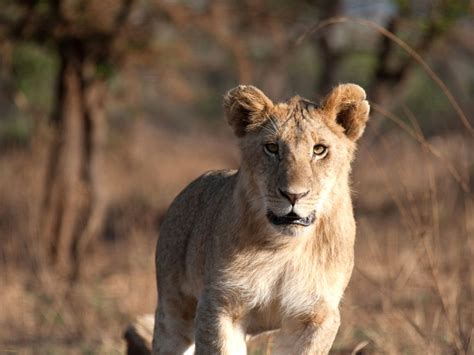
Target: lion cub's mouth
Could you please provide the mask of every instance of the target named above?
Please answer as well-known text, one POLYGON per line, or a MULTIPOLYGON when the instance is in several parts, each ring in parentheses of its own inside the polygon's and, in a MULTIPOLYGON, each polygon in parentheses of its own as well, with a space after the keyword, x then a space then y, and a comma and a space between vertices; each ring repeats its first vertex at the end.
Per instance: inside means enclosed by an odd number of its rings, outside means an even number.
POLYGON ((282 216, 277 216, 272 212, 268 210, 267 217, 272 224, 277 225, 294 225, 309 226, 314 223, 315 218, 315 214, 314 210, 308 217, 303 218, 294 213, 293 211, 286 215, 282 216))

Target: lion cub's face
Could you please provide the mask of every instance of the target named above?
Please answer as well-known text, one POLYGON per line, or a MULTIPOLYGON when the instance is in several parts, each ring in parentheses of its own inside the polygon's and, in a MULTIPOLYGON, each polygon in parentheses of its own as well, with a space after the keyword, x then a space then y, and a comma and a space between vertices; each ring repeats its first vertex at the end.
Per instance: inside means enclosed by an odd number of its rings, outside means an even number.
POLYGON ((368 117, 369 109, 364 90, 353 84, 339 85, 327 97, 321 107, 299 97, 295 97, 284 103, 274 104, 257 88, 250 86, 240 86, 227 93, 224 102, 227 118, 240 140, 243 158, 242 164, 248 180, 248 190, 249 201, 256 212, 281 234, 292 236, 299 235, 311 230, 318 218, 324 214, 330 203, 329 199, 337 183, 348 176, 356 141, 363 132, 368 117))

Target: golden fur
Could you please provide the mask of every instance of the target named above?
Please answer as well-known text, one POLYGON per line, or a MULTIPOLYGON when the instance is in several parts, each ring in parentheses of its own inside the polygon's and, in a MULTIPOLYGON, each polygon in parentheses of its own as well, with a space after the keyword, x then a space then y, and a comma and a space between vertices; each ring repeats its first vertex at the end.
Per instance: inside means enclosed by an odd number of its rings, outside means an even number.
POLYGON ((190 184, 173 202, 161 227, 156 256, 157 280, 159 294, 153 341, 153 354, 192 354, 195 345, 195 354, 246 354, 245 335, 281 328, 275 347, 276 354, 327 354, 332 344, 340 322, 338 306, 353 269, 353 250, 355 231, 349 184, 350 164, 354 154, 356 141, 362 134, 368 117, 369 109, 364 90, 357 85, 345 84, 335 88, 319 106, 297 96, 276 105, 254 86, 239 86, 224 95, 225 116, 239 140, 243 163, 238 171, 215 171, 207 173, 190 184), (324 154, 316 155, 317 145, 328 147, 324 154), (298 222, 288 222, 289 216, 298 222))

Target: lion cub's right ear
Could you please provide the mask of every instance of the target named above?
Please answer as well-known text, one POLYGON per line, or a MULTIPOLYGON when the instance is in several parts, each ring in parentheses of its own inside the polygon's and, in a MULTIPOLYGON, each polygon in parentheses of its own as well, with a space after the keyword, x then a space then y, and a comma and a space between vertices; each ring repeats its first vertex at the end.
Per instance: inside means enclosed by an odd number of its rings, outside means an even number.
POLYGON ((267 120, 269 111, 273 106, 272 101, 260 90, 253 86, 240 85, 235 88, 228 91, 224 97, 224 111, 228 122, 233 129, 236 136, 241 137, 245 135, 245 133, 257 127, 267 120))

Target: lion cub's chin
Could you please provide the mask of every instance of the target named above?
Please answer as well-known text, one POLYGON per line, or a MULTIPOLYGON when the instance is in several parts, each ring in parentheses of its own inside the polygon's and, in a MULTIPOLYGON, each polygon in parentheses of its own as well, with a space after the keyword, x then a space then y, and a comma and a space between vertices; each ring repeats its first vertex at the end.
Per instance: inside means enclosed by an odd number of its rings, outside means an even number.
POLYGON ((278 225, 270 224, 273 229, 278 232, 278 237, 302 238, 306 236, 311 234, 312 231, 314 231, 314 225, 307 226, 293 225, 278 225))

